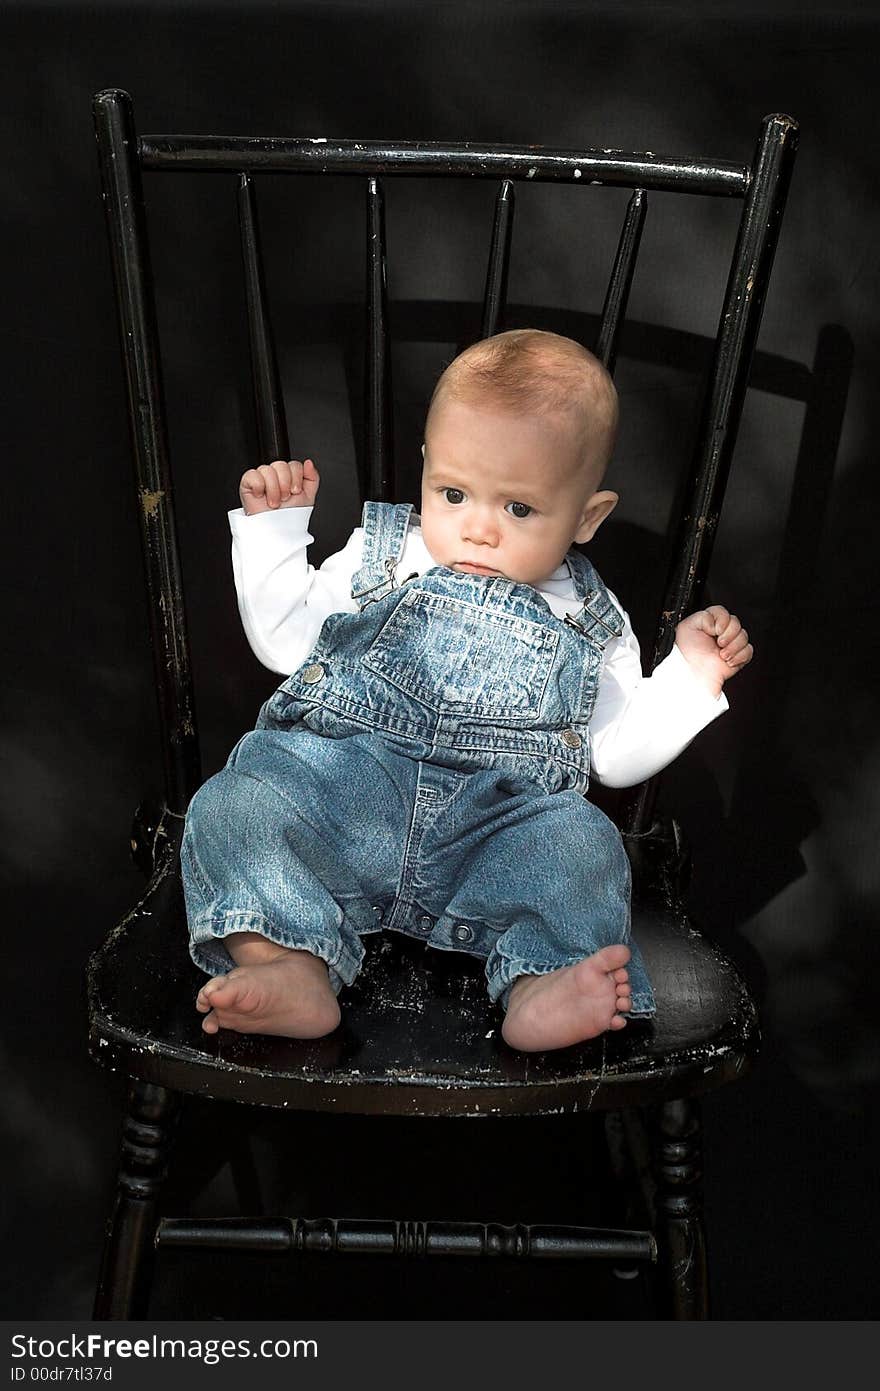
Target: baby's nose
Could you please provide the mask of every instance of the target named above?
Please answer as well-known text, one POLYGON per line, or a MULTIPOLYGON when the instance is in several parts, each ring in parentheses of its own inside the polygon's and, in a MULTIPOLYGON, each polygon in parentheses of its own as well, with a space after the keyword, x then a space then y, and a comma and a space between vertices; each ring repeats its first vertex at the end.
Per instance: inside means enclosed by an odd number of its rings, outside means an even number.
POLYGON ((497 524, 489 510, 478 509, 470 509, 465 521, 461 538, 478 544, 498 545, 499 533, 497 524))

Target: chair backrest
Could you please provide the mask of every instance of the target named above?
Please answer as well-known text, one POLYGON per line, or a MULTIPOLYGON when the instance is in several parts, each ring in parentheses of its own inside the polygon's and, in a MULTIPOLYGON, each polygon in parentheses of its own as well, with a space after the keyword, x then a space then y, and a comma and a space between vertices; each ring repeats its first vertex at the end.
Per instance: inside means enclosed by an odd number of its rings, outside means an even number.
MULTIPOLYGON (((265 290, 254 182, 263 173, 346 175, 361 181, 365 190, 366 290, 365 442, 360 482, 362 496, 392 500, 395 491, 383 177, 428 177, 491 180, 498 184, 479 334, 486 337, 502 328, 517 183, 601 184, 632 189, 608 283, 593 350, 613 370, 651 191, 741 199, 742 211, 729 270, 695 446, 671 524, 676 540, 651 652, 651 668, 671 650, 676 623, 698 603, 709 566, 797 143, 797 124, 780 113, 765 117, 750 165, 615 151, 276 138, 136 134, 130 95, 114 88, 95 95, 93 108, 115 281, 146 567, 168 810, 180 816, 202 778, 179 557, 171 495, 168 444, 155 304, 142 187, 142 172, 224 172, 238 175, 238 196, 260 461, 289 456, 283 398, 265 290)), ((629 797, 624 815, 625 829, 642 833, 650 826, 656 783, 654 778, 629 797)))

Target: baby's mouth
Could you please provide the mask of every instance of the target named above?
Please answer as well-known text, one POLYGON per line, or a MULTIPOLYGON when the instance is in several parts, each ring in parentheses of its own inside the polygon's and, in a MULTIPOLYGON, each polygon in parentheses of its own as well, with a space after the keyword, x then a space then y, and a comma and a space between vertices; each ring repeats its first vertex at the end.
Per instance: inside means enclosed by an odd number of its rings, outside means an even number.
POLYGON ((501 572, 490 567, 480 565, 470 562, 454 562, 452 568, 459 571, 484 575, 498 576, 501 572))

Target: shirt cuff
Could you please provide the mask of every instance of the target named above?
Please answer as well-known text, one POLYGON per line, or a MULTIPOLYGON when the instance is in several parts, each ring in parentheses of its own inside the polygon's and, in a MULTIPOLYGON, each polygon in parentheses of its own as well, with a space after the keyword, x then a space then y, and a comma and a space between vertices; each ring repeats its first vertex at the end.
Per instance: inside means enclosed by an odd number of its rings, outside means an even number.
POLYGON ((247 515, 242 507, 228 511, 230 528, 234 536, 245 534, 255 535, 259 529, 263 536, 275 534, 282 535, 288 538, 294 537, 298 539, 306 537, 311 516, 314 510, 313 506, 271 509, 261 513, 247 515))
POLYGON ((248 515, 241 508, 232 510, 228 514, 234 552, 248 559, 249 568, 256 564, 260 572, 266 572, 302 553, 313 543, 314 538, 308 529, 313 507, 279 509, 248 515))

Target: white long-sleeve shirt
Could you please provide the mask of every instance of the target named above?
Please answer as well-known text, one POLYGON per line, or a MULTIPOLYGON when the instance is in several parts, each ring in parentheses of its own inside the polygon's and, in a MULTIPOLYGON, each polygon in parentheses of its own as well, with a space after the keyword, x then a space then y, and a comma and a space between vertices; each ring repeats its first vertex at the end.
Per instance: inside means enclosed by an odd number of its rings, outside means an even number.
MULTIPOLYGON (((308 530, 312 507, 274 509, 248 517, 241 508, 230 512, 233 569, 240 614, 251 649, 267 668, 285 676, 294 672, 311 653, 325 619, 333 613, 358 611, 351 594, 351 579, 362 563, 364 530, 357 527, 342 550, 328 557, 318 570, 308 562, 307 547, 314 539, 308 530)), ((701 730, 729 707, 723 693, 715 697, 704 685, 676 646, 649 678, 642 674, 638 643, 627 616, 613 594, 611 596, 624 617, 623 633, 605 647, 602 673, 590 726, 592 772, 602 783, 614 787, 631 786, 653 775, 672 761, 701 730)), ((581 607, 566 562, 536 588, 560 619, 581 607)), ((418 518, 412 517, 395 577, 399 583, 436 565, 424 544, 418 518)))

